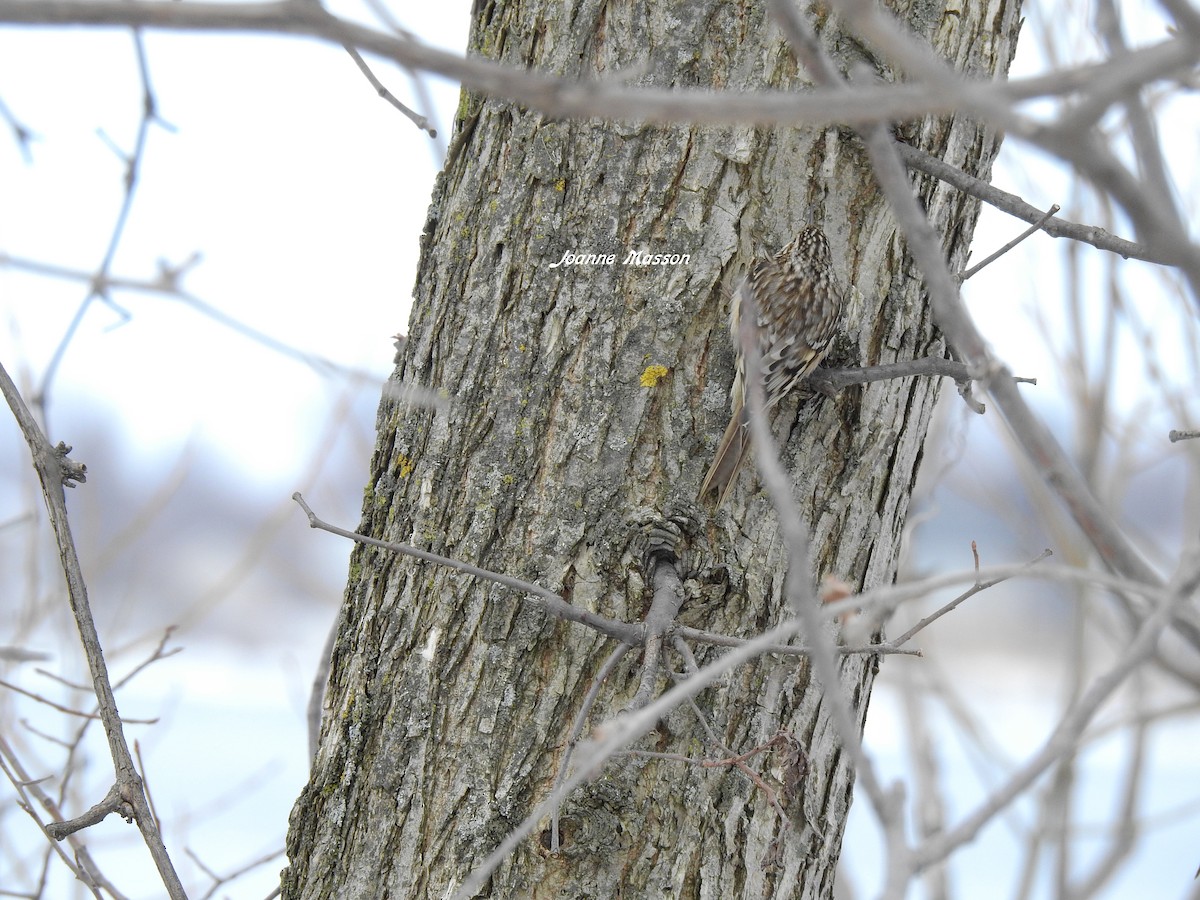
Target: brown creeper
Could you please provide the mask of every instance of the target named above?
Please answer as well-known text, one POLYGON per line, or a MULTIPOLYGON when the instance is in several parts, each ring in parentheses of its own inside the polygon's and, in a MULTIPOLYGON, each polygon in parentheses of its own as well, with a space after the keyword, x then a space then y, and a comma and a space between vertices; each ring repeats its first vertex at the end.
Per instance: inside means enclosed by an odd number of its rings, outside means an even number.
POLYGON ((744 409, 746 372, 738 331, 744 292, 748 292, 758 313, 758 336, 767 410, 779 402, 797 383, 808 375, 824 357, 840 324, 846 294, 833 270, 830 249, 821 228, 810 225, 802 229, 795 238, 772 258, 756 260, 734 293, 730 316, 730 328, 736 355, 736 373, 731 393, 732 416, 703 483, 700 497, 716 490, 719 506, 725 501, 750 443, 748 413, 744 409))

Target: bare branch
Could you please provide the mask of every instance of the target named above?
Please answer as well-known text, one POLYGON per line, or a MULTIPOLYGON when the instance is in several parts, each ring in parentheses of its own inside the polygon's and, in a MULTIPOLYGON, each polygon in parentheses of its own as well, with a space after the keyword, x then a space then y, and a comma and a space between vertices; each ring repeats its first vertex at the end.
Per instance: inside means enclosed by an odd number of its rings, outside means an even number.
MULTIPOLYGON (((377 377, 361 370, 350 368, 321 356, 300 350, 280 340, 268 332, 257 329, 184 289, 181 277, 199 261, 199 255, 193 255, 182 263, 174 265, 160 264, 157 279, 142 279, 110 275, 107 271, 95 272, 13 256, 0 252, 0 266, 88 285, 95 296, 103 296, 111 299, 114 292, 125 291, 147 294, 159 294, 184 304, 203 316, 272 351, 301 363, 322 376, 334 375, 363 382, 378 383, 377 377)), ((81 307, 60 346, 65 348, 86 307, 81 307)), ((413 399, 423 399, 419 393, 413 399)))
POLYGON ((1000 82, 953 79, 953 91, 932 90, 928 84, 902 84, 856 89, 854 108, 848 107, 839 91, 820 90, 800 95, 789 92, 742 94, 703 90, 672 90, 625 86, 619 73, 613 78, 571 83, 550 75, 517 69, 478 57, 463 57, 430 47, 403 35, 382 33, 329 14, 321 5, 304 0, 254 3, 161 2, 157 0, 0 0, 0 22, 29 25, 114 24, 171 30, 267 32, 315 37, 340 46, 347 45, 394 61, 410 69, 434 72, 490 95, 507 98, 553 116, 706 124, 856 124, 897 121, 964 109, 998 115, 997 123, 1016 136, 1029 137, 1041 127, 1029 120, 1015 119, 1010 107, 1019 101, 1041 97, 1070 95, 1094 88, 1101 72, 1112 89, 1188 75, 1195 59, 1190 42, 1176 38, 1135 50, 1120 59, 1057 71, 1044 76, 1000 82))
POLYGON ((1048 211, 1029 228, 978 263, 961 274, 960 281, 966 281, 985 267, 1010 251, 1030 236, 1043 228, 1046 222, 1062 208, 1057 204, 1052 204, 1048 211))
MULTIPOLYGON (((815 390, 828 393, 837 392, 848 386, 912 376, 942 376, 954 379, 964 400, 974 412, 983 415, 987 408, 970 396, 970 387, 974 379, 971 369, 965 363, 941 357, 926 357, 917 359, 857 368, 819 368, 808 376, 807 382, 815 390)), ((1037 378, 1011 376, 1015 383, 1037 384, 1037 378)))
MULTIPOLYGON (((632 649, 631 645, 621 643, 609 656, 596 674, 575 718, 558 770, 553 787, 552 792, 557 790, 569 773, 571 760, 588 718, 602 687, 626 653, 632 649)), ((560 848, 559 806, 555 806, 552 816, 550 848, 551 853, 558 853, 560 848)))
POLYGON ((306 711, 306 719, 310 765, 315 763, 316 755, 319 748, 320 730, 322 722, 325 691, 332 664, 332 656, 340 626, 340 617, 336 617, 332 623, 327 634, 318 664, 314 673, 306 711))
MULTIPOLYGON (((88 719, 98 719, 102 717, 96 712, 86 712, 63 705, 41 695, 23 688, 4 679, 0 679, 0 686, 68 715, 88 719)), ((123 718, 122 721, 126 724, 154 724, 159 719, 139 719, 123 718)))
POLYGON ((1087 725, 1100 707, 1137 667, 1154 653, 1156 643, 1179 609, 1190 600, 1200 578, 1200 568, 1193 567, 1145 620, 1125 651, 1107 672, 1091 684, 1061 719, 1039 752, 1035 754, 990 798, 956 827, 914 849, 913 871, 917 872, 944 859, 956 848, 973 839, 982 827, 1026 789, 1047 769, 1078 743, 1087 725))
POLYGON ((432 138, 437 138, 437 131, 429 123, 428 119, 412 110, 396 98, 381 82, 354 47, 346 44, 345 49, 380 97, 397 109, 414 123, 419 128, 424 131, 432 138))
POLYGON ((31 144, 34 138, 33 132, 21 122, 15 116, 4 101, 0 97, 0 117, 8 126, 21 151, 23 158, 27 163, 32 162, 31 144))
MULTIPOLYGON (((43 821, 38 810, 39 806, 48 812, 53 819, 60 821, 64 818, 55 800, 44 791, 39 783, 30 777, 4 736, 0 732, 0 767, 21 798, 19 805, 43 833, 47 833, 48 824, 43 821)), ((101 885, 114 900, 124 900, 124 895, 99 871, 86 847, 73 835, 66 838, 74 856, 68 855, 57 839, 50 842, 51 849, 83 885, 97 898, 102 897, 101 885)))
POLYGON ((103 256, 95 271, 89 278, 90 288, 44 370, 41 384, 34 396, 34 405, 43 406, 51 384, 70 344, 87 311, 95 300, 105 301, 122 313, 105 293, 104 285, 121 241, 133 206, 143 158, 151 127, 156 124, 168 129, 172 127, 158 115, 157 104, 151 83, 142 34, 139 29, 134 28, 132 34, 142 89, 142 109, 132 150, 126 155, 113 146, 114 150, 121 158, 126 167, 122 200, 103 256))
MULTIPOLYGON (((915 625, 899 637, 891 642, 896 646, 902 646, 918 633, 938 619, 955 609, 968 599, 979 593, 1015 576, 1010 575, 1000 577, 986 581, 981 581, 977 578, 973 586, 931 614, 923 618, 915 625)), ((1050 550, 1046 549, 1038 556, 1025 565, 1027 569, 1052 555, 1050 550)), ((979 558, 975 542, 971 542, 974 556, 976 574, 979 570, 979 558)))
POLYGON ((184 853, 214 882, 202 896, 200 900, 208 900, 217 894, 221 887, 249 872, 274 860, 281 856, 285 851, 281 849, 264 854, 244 864, 226 875, 220 875, 202 861, 197 853, 186 847, 184 853))
POLYGON ((742 647, 732 651, 696 675, 678 684, 642 709, 622 714, 597 730, 594 742, 586 747, 576 771, 566 778, 531 810, 528 816, 466 878, 454 895, 454 900, 468 900, 480 890, 489 876, 518 845, 577 787, 592 776, 607 759, 654 728, 660 718, 689 698, 693 698, 724 675, 761 654, 761 647, 784 643, 798 632, 800 627, 796 621, 789 621, 769 631, 742 647))
MULTIPOLYGON (((894 146, 908 167, 928 174, 1015 217, 1030 223, 1042 221, 1045 213, 1019 197, 972 176, 918 148, 898 141, 894 146)), ((1165 256, 1153 252, 1141 245, 1113 235, 1102 228, 1077 223, 1052 216, 1042 222, 1041 230, 1053 238, 1067 238, 1129 258, 1138 259, 1163 265, 1170 265, 1165 256)))
POLYGON ((1108 511, 1096 500, 1049 430, 1027 407, 1006 367, 992 357, 991 352, 963 304, 953 275, 949 271, 941 252, 941 244, 912 193, 893 140, 881 127, 875 127, 863 136, 878 180, 892 203, 898 219, 908 238, 909 248, 921 268, 938 324, 954 347, 963 355, 997 404, 1037 471, 1065 504, 1100 555, 1112 568, 1140 582, 1161 583, 1158 577, 1116 525, 1108 511))
POLYGON ((400 543, 384 541, 343 529, 320 520, 297 491, 291 497, 305 512, 311 527, 361 543, 379 547, 447 567, 506 586, 520 593, 537 598, 547 612, 559 618, 585 625, 601 633, 630 645, 641 645, 644 633, 643 626, 624 623, 572 606, 560 596, 541 586, 400 543))
MULTIPOLYGON (((727 647, 740 647, 745 645, 747 639, 730 636, 688 627, 679 626, 672 630, 673 637, 689 641, 727 647)), ((878 643, 869 643, 852 646, 837 645, 835 651, 840 655, 895 655, 922 656, 922 651, 899 647, 894 641, 878 643)), ((763 650, 764 654, 783 656, 807 656, 810 652, 809 646, 801 644, 788 644, 771 646, 763 650)))
POLYGON ((58 548, 70 605, 80 636, 99 706, 99 713, 108 741, 116 778, 112 792, 136 822, 171 900, 183 900, 186 896, 150 810, 147 797, 124 735, 123 728, 88 598, 86 585, 70 529, 63 484, 83 478, 84 467, 67 459, 69 449, 62 444, 53 448, 29 411, 6 370, 0 365, 0 388, 23 433, 32 455, 58 548))

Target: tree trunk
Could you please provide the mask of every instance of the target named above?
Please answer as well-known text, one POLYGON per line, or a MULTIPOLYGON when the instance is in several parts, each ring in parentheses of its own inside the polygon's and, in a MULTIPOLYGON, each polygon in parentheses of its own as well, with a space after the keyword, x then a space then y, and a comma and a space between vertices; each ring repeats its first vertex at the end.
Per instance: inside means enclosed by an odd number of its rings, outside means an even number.
MULTIPOLYGON (((407 343, 393 380, 441 390, 447 401, 435 411, 384 397, 361 530, 542 584, 581 608, 639 623, 649 602, 640 555, 650 528, 678 533, 687 584, 683 623, 746 638, 782 619, 784 558, 775 515, 750 465, 719 512, 695 496, 727 419, 733 357, 726 330, 729 291, 753 255, 778 250, 809 220, 826 230, 840 275, 860 294, 827 365, 869 365, 944 353, 915 272, 854 135, 835 129, 674 126, 552 119, 502 100, 463 95, 457 140, 431 202, 407 343), (634 250, 689 258, 672 265, 626 264, 634 250), (550 266, 567 253, 616 255, 613 263, 550 266)), ((285 898, 445 898, 551 788, 582 702, 614 644, 589 629, 557 620, 507 588, 375 548, 359 546, 353 556, 314 772, 292 815, 285 898)), ((853 779, 807 665, 768 656, 700 695, 698 707, 725 747, 741 754, 783 730, 801 742, 810 766, 784 817, 740 771, 635 757, 618 758, 563 806, 561 852, 548 853, 545 832, 523 843, 491 878, 489 897, 830 897, 853 779)), ((479 4, 470 41, 475 53, 574 79, 637 70, 642 84, 804 91, 809 81, 761 5, 714 1, 654 5, 498 0, 479 4)), ((910 378, 784 401, 773 421, 813 543, 814 579, 831 573, 859 589, 890 582, 938 383, 910 378)), ((899 14, 959 70, 987 76, 1006 71, 1015 42, 1019 0, 983 4, 903 6, 899 14)), ((1000 138, 957 117, 909 124, 903 138, 985 179, 1000 138)), ((956 268, 965 261, 976 202, 922 177, 915 184, 956 268)), ((722 758, 691 707, 672 713, 641 747, 702 758, 722 758)), ((600 692, 592 724, 624 708, 637 688, 642 654, 629 652, 600 692)), ((842 681, 864 718, 876 658, 845 656, 842 681)), ((865 55, 825 11, 816 23, 824 45, 844 70, 865 55)), ((749 762, 777 789, 778 763, 765 754, 749 762)), ((698 644, 701 665, 720 653, 698 644)))

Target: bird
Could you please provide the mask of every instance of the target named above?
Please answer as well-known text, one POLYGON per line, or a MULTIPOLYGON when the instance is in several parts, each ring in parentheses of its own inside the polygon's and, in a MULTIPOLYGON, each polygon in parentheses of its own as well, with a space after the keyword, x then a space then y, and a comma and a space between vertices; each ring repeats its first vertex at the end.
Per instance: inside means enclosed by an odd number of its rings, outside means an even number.
POLYGON ((700 499, 715 491, 719 508, 726 500, 750 443, 749 417, 745 405, 746 368, 739 333, 744 297, 750 297, 757 312, 758 340, 764 384, 765 408, 770 410, 819 364, 828 351, 841 323, 846 293, 834 270, 829 244, 820 226, 808 225, 802 228, 793 240, 772 257, 756 259, 733 294, 730 315, 730 330, 736 358, 736 373, 731 392, 731 418, 700 490, 700 499))

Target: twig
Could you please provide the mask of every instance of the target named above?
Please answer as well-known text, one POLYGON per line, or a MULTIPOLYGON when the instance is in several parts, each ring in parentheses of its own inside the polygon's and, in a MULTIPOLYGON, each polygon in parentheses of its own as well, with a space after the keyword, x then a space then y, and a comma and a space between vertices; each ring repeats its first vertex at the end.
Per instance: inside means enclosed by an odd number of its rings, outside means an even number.
MULTIPOLYGON (((1013 105, 996 95, 977 92, 925 43, 902 29, 893 16, 885 15, 875 4, 858 0, 834 0, 834 4, 860 38, 897 63, 911 79, 956 103, 957 107, 1065 160, 1102 192, 1121 205, 1135 224, 1140 238, 1167 262, 1178 267, 1188 281, 1194 299, 1200 300, 1200 251, 1191 242, 1187 230, 1172 203, 1160 202, 1156 183, 1134 176, 1096 126, 1100 112, 1110 105, 1127 100, 1131 91, 1138 91, 1159 77, 1141 65, 1148 61, 1134 59, 1140 51, 1129 51, 1106 61, 1089 84, 1082 86, 1080 106, 1092 105, 1094 118, 1087 122, 1072 121, 1069 115, 1049 126, 1015 114, 1013 105)), ((869 151, 877 176, 883 177, 877 150, 893 141, 875 125, 869 131, 879 132, 875 140, 876 152, 869 151)), ((900 219, 913 217, 914 212, 902 212, 893 187, 885 188, 900 219)), ((1186 71, 1194 71, 1195 49, 1189 39, 1193 58, 1186 71)), ((910 187, 904 179, 909 204, 913 204, 910 187)), ((907 225, 904 229, 911 242, 915 235, 907 225)), ((922 270, 928 280, 931 271, 922 263, 922 270)), ((885 177, 896 180, 890 171, 885 177)))
POLYGON ((424 131, 432 138, 436 139, 438 131, 429 124, 429 120, 424 116, 417 113, 398 100, 380 81, 356 49, 351 44, 343 44, 344 48, 354 61, 360 70, 377 92, 379 96, 392 105, 408 118, 419 128, 424 131))
POLYGON ((960 281, 966 281, 985 267, 1010 251, 1026 239, 1043 228, 1044 224, 1062 208, 1057 203, 1052 205, 1042 217, 1030 227, 977 264, 964 271, 960 277, 960 281))
MULTIPOLYGON (((0 735, 0 767, 21 798, 18 804, 44 834, 48 830, 40 815, 37 808, 45 809, 56 821, 64 818, 55 800, 44 791, 39 782, 31 778, 1 732, 0 735)), ((125 900, 124 896, 99 870, 87 849, 73 834, 66 839, 75 857, 66 853, 59 841, 50 841, 50 848, 83 885, 98 899, 102 897, 101 886, 116 900, 125 900)))
MULTIPOLYGON (((986 581, 981 581, 977 578, 973 586, 933 613, 923 618, 905 633, 891 642, 896 646, 902 646, 935 621, 955 609, 964 602, 977 594, 1020 574, 1020 572, 996 578, 986 581)), ((1048 548, 1024 565, 1029 569, 1053 554, 1048 548)), ((974 541, 972 541, 972 550, 975 562, 975 570, 978 576, 979 566, 978 552, 974 541)))
MULTIPOLYGON (((65 714, 86 719, 98 719, 102 718, 99 712, 86 712, 68 707, 58 703, 46 697, 23 688, 4 679, 0 679, 0 686, 45 705, 65 714)), ((155 724, 159 719, 134 719, 125 717, 121 720, 126 724, 155 724)))
MULTIPOLYGON (((938 755, 940 744, 929 716, 924 707, 924 696, 915 688, 916 672, 910 667, 904 667, 899 674, 899 693, 905 721, 904 733, 907 741, 915 794, 919 800, 913 804, 914 825, 918 838, 925 839, 944 830, 948 804, 946 793, 950 788, 942 774, 945 768, 939 765, 938 755)), ((951 896, 945 867, 932 867, 926 874, 924 887, 930 900, 946 900, 951 896)))
MULTIPOLYGON (((152 664, 178 654, 185 648, 177 646, 167 651, 166 644, 176 630, 176 626, 172 625, 166 627, 160 640, 151 653, 146 659, 139 663, 124 676, 114 683, 115 690, 123 687, 152 664)), ((126 722, 132 721, 125 718, 126 722)))
POLYGON ((732 651, 710 666, 667 691, 643 709, 623 714, 596 730, 596 741, 589 746, 575 772, 565 779, 533 808, 528 815, 465 879, 453 896, 455 900, 468 900, 476 895, 491 874, 503 861, 563 800, 567 795, 591 776, 612 755, 653 729, 661 717, 718 681, 727 673, 760 655, 760 647, 785 642, 797 633, 801 627, 798 622, 790 621, 770 630, 744 646, 732 651))
MULTIPOLYGON (((730 671, 777 646, 783 645, 805 627, 801 619, 795 617, 742 645, 666 692, 642 710, 621 715, 596 730, 596 739, 573 774, 560 780, 556 786, 471 874, 454 895, 455 900, 466 900, 474 896, 489 876, 518 844, 528 836, 542 819, 551 814, 569 793, 589 778, 612 755, 652 729, 662 716, 718 681, 730 671)), ((990 578, 1016 574, 1029 574, 1027 565, 981 568, 978 573, 952 573, 906 584, 882 586, 823 608, 821 614, 835 615, 853 608, 855 603, 888 611, 908 599, 979 577, 990 578)), ((1161 603, 1172 597, 1160 587, 1133 582, 1119 576, 1067 567, 1043 566, 1036 570, 1037 577, 1076 583, 1089 583, 1140 594, 1161 603)), ((898 807, 899 795, 889 799, 889 807, 898 807)))
POLYGON ((310 766, 315 765, 316 755, 319 748, 320 730, 322 722, 325 690, 332 664, 332 656, 341 622, 339 615, 330 625, 317 667, 314 674, 306 711, 306 720, 310 766))
POLYGON ((171 126, 159 116, 154 92, 151 84, 142 33, 136 26, 132 33, 142 91, 142 112, 137 128, 133 149, 129 154, 123 154, 114 146, 114 150, 125 164, 124 193, 105 251, 99 264, 89 280, 90 287, 44 370, 40 386, 35 393, 33 401, 36 406, 45 408, 50 385, 80 324, 94 300, 104 300, 116 308, 104 287, 131 212, 139 179, 141 165, 151 126, 157 124, 170 130, 171 126))
POLYGON ((161 830, 162 824, 155 805, 149 783, 146 774, 146 769, 145 762, 142 756, 139 741, 134 740, 134 751, 139 774, 141 778, 146 797, 148 807, 157 829, 161 830))
MULTIPOLYGON (((366 383, 376 384, 379 378, 364 371, 347 367, 321 356, 299 350, 280 340, 268 332, 257 329, 183 289, 182 277, 200 258, 195 254, 183 263, 171 266, 161 265, 157 279, 140 279, 102 274, 10 255, 0 252, 0 266, 89 285, 95 294, 111 298, 114 292, 124 291, 162 295, 178 301, 220 325, 274 352, 304 364, 320 375, 336 375, 366 383)), ((77 328, 85 307, 81 307, 65 332, 69 335, 77 328)))
POLYGON ((1156 643, 1179 609, 1185 606, 1200 580, 1200 571, 1195 566, 1162 599, 1154 612, 1145 619, 1125 651, 1105 674, 1094 681, 1064 715, 1042 747, 998 790, 956 827, 916 848, 913 854, 913 872, 919 871, 944 859, 955 849, 973 839, 984 825, 1000 810, 1005 808, 1055 762, 1078 743, 1086 726, 1101 706, 1137 667, 1154 653, 1156 643))
MULTIPOLYGON (((558 767, 558 771, 552 789, 552 793, 557 790, 567 776, 570 768, 570 762, 584 727, 602 687, 626 653, 632 649, 631 645, 622 643, 611 653, 595 676, 573 723, 564 753, 558 767)), ((551 832, 550 851, 553 855, 559 852, 560 846, 559 812, 560 806, 556 805, 551 816, 551 832)))
POLYGON ((27 164, 32 162, 31 144, 34 137, 33 132, 16 118, 5 102, 0 97, 0 116, 8 125, 21 151, 22 157, 27 164))
POLYGON ((7 662, 20 662, 41 661, 50 659, 50 654, 40 651, 30 650, 22 647, 8 646, 0 646, 0 660, 7 662))
MULTIPOLYGON (((1163 144, 1156 132, 1156 128, 1142 96, 1142 85, 1135 85, 1112 94, 1125 109, 1132 144, 1137 162, 1138 171, 1152 196, 1153 203, 1178 220, 1179 210, 1163 153, 1163 144)), ((1096 7, 1095 23, 1112 59, 1124 58, 1130 51, 1121 28, 1120 18, 1113 0, 1099 0, 1096 7)), ((1104 111, 1100 111, 1097 121, 1102 117, 1104 111)))
POLYGON ((863 135, 879 183, 888 196, 900 224, 906 234, 910 250, 921 269, 937 323, 958 352, 962 353, 999 408, 1030 460, 1052 490, 1064 501, 1077 523, 1104 560, 1116 570, 1139 582, 1161 583, 1154 572, 1113 521, 1108 511, 1098 503, 1052 434, 1023 401, 1007 368, 994 358, 962 302, 957 285, 942 256, 941 243, 913 195, 893 138, 878 126, 863 135))
MULTIPOLYGON (((765 796, 779 814, 783 830, 792 826, 775 792, 768 787, 759 775, 747 766, 744 760, 737 760, 735 764, 738 770, 753 784, 761 788, 765 796)), ((699 707, 694 698, 688 698, 687 703, 711 743, 729 758, 735 757, 734 753, 722 740, 699 707)), ((699 672, 699 667, 690 649, 683 640, 676 638, 675 644, 684 661, 688 678, 699 672)), ((782 731, 778 731, 772 740, 788 744, 799 744, 793 736, 782 731)), ((796 786, 790 778, 785 785, 785 794, 790 796, 796 786)))
MULTIPOLYGON (((1006 213, 1030 223, 1038 222, 1045 214, 1018 196, 1007 192, 969 174, 918 148, 898 141, 895 148, 908 167, 932 176, 1006 213)), ((1113 235, 1103 228, 1068 221, 1055 216, 1045 220, 1040 229, 1051 237, 1066 238, 1114 253, 1124 258, 1138 259, 1162 265, 1170 265, 1167 259, 1142 245, 1113 235)))
POLYGON ((625 755, 641 758, 685 763, 702 768, 736 768, 750 780, 764 795, 769 803, 787 824, 786 813, 775 792, 764 780, 760 774, 747 765, 745 761, 763 752, 774 749, 786 739, 781 731, 768 741, 740 754, 732 755, 719 759, 697 759, 681 754, 639 750, 624 751, 625 755))
POLYGON ((185 848, 183 852, 214 882, 202 896, 200 900, 210 900, 222 886, 261 866, 266 864, 282 855, 285 851, 281 849, 263 855, 243 865, 226 875, 222 876, 206 865, 199 855, 189 848, 185 848))
MULTIPOLYGON (((854 368, 819 368, 809 375, 807 382, 814 390, 825 392, 836 392, 847 386, 913 376, 942 376, 954 379, 961 395, 971 410, 978 414, 985 414, 986 406, 974 399, 970 390, 974 377, 969 366, 959 361, 940 357, 924 357, 918 359, 854 368)), ((1015 383, 1037 384, 1037 378, 1011 376, 1015 383)))
MULTIPOLYGON (((28 409, 5 369, 0 365, 0 391, 8 402, 29 447, 52 525, 66 582, 68 599, 78 629, 99 705, 99 714, 107 736, 116 780, 107 800, 92 809, 109 812, 119 809, 134 818, 170 897, 174 900, 185 900, 186 894, 157 828, 127 743, 87 594, 87 589, 70 530, 63 485, 83 479, 86 468, 68 459, 69 448, 62 443, 53 448, 28 409)), ((63 822, 48 826, 46 831, 61 839, 72 831, 75 823, 63 822)))
POLYGON ((1171 430, 1168 435, 1169 440, 1174 443, 1175 442, 1200 438, 1200 431, 1192 430, 1171 430))
POLYGON ((343 529, 320 520, 304 500, 298 491, 291 496, 304 511, 311 527, 352 540, 455 569, 470 575, 504 585, 520 593, 536 597, 548 613, 558 618, 584 625, 615 639, 631 645, 641 645, 645 631, 642 626, 628 624, 574 607, 557 594, 541 586, 400 543, 384 541, 343 529))
MULTIPOLYGON (((728 647, 740 647, 746 643, 747 639, 711 632, 684 626, 679 626, 672 630, 673 636, 690 641, 728 647)), ((890 641, 856 646, 845 646, 839 645, 835 648, 838 655, 899 655, 922 656, 920 650, 899 647, 895 641, 890 641)), ((764 654, 787 656, 808 656, 811 651, 807 645, 777 645, 765 648, 764 654)))

